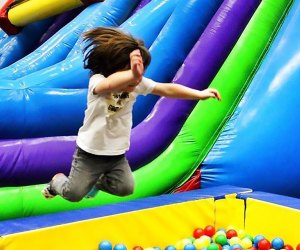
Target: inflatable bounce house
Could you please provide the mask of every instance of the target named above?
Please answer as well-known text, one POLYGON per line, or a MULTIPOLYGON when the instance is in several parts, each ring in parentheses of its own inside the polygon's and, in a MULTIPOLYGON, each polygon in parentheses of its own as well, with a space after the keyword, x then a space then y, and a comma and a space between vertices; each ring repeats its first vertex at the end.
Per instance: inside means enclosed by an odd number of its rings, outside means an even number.
POLYGON ((298 114, 300 86, 300 38, 298 30, 300 23, 300 0, 155 0, 55 1, 24 0, 20 1, 2 1, 0 27, 0 224, 0 250, 70 249, 83 250, 144 250, 165 250, 272 249, 300 250, 300 191, 298 187, 300 176, 298 157, 300 152, 298 127, 300 119, 298 114), (134 174, 136 186, 134 193, 126 197, 116 197, 100 191, 95 198, 73 203, 58 197, 47 201, 40 192, 55 173, 62 172, 67 175, 70 169, 77 131, 82 124, 86 101, 89 72, 83 68, 82 33, 97 26, 117 27, 145 41, 153 58, 144 75, 160 82, 176 82, 199 90, 209 87, 217 88, 222 96, 222 101, 209 100, 199 102, 155 97, 150 95, 139 97, 134 105, 131 144, 127 157, 134 174))

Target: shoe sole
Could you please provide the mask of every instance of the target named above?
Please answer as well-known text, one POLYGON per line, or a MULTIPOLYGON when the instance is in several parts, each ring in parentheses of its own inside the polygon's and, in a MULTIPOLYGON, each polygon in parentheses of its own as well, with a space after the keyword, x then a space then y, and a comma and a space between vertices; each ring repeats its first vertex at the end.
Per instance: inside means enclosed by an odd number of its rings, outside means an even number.
MULTIPOLYGON (((57 195, 53 195, 48 191, 47 187, 45 188, 41 191, 41 192, 43 196, 47 199, 51 199, 55 197, 57 195)), ((65 175, 62 173, 57 173, 57 174, 53 176, 52 181, 60 175, 65 175)))
POLYGON ((41 192, 43 196, 47 199, 50 199, 56 197, 53 195, 51 195, 47 189, 48 188, 46 188, 41 191, 41 192))

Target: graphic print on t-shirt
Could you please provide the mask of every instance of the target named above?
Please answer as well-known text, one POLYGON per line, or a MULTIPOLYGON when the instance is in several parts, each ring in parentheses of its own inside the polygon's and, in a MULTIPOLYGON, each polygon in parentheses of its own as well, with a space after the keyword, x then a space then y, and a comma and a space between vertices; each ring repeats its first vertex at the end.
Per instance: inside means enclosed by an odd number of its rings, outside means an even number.
POLYGON ((120 92, 116 93, 112 93, 108 95, 107 95, 106 99, 107 109, 107 116, 110 116, 114 114, 124 107, 126 103, 128 103, 130 97, 128 92, 120 92))

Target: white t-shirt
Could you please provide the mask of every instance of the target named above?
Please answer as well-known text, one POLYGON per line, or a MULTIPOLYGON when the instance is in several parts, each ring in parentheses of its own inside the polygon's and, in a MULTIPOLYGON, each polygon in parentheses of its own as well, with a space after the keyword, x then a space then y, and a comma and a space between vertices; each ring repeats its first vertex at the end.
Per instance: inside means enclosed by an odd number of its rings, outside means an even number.
POLYGON ((137 96, 140 94, 145 95, 150 94, 157 83, 150 79, 143 77, 142 81, 137 86, 134 91, 129 93, 127 92, 104 94, 98 95, 92 94, 94 89, 105 77, 99 74, 95 74, 90 78, 87 99, 87 108, 85 111, 85 116, 83 125, 79 130, 77 138, 77 145, 85 151, 97 155, 117 155, 124 154, 129 148, 130 135, 132 124, 132 108, 137 96))

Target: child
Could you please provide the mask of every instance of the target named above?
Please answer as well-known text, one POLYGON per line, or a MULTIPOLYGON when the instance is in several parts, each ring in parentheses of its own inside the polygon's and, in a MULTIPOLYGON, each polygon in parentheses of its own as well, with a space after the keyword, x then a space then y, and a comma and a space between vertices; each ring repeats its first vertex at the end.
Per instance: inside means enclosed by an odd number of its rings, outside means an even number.
POLYGON ((99 27, 84 33, 84 41, 88 42, 85 50, 84 67, 91 70, 92 75, 89 82, 87 102, 87 107, 83 124, 79 130, 76 142, 78 146, 73 156, 72 167, 68 178, 63 174, 56 174, 42 192, 47 199, 59 195, 68 200, 74 202, 79 201, 87 195, 91 189, 101 190, 108 193, 120 196, 124 196, 132 194, 134 190, 134 181, 131 169, 125 157, 125 153, 129 147, 129 141, 132 124, 132 107, 138 94, 153 94, 166 97, 199 100, 204 100, 210 98, 221 99, 219 92, 215 89, 208 88, 202 91, 197 90, 173 83, 159 83, 143 76, 145 68, 149 65, 151 58, 149 51, 145 48, 143 42, 115 28, 103 28, 99 27))

